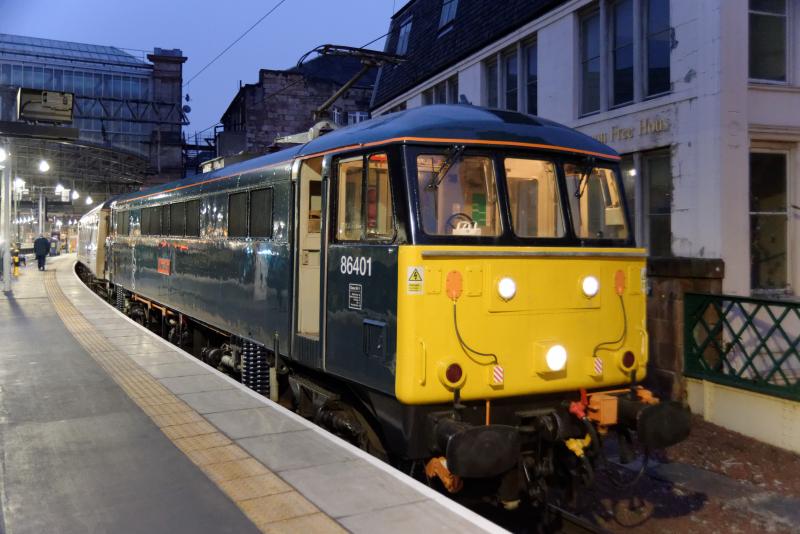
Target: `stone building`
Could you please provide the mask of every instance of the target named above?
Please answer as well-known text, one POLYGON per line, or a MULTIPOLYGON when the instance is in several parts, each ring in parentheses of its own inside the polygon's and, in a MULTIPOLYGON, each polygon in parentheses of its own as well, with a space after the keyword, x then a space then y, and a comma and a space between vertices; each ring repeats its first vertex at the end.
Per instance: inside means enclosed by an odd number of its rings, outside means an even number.
MULTIPOLYGON (((217 156, 226 156, 243 152, 258 154, 268 151, 275 143, 275 138, 306 131, 315 123, 314 110, 322 104, 361 69, 361 62, 356 58, 331 55, 320 56, 297 67, 286 70, 260 69, 258 83, 242 85, 220 120, 225 130, 217 135, 217 156)), ((353 124, 369 118, 369 106, 376 74, 375 68, 363 76, 358 82, 336 101, 329 111, 329 118, 339 125, 353 124)))
POLYGON ((535 114, 571 126, 611 146, 620 153, 628 203, 634 215, 637 243, 649 251, 649 315, 651 374, 665 386, 680 385, 683 357, 683 294, 688 291, 717 292, 747 296, 796 299, 800 285, 800 36, 799 0, 510 0, 501 3, 487 0, 411 0, 392 16, 386 51, 406 56, 407 62, 380 70, 372 104, 373 115, 425 104, 460 101, 535 114))

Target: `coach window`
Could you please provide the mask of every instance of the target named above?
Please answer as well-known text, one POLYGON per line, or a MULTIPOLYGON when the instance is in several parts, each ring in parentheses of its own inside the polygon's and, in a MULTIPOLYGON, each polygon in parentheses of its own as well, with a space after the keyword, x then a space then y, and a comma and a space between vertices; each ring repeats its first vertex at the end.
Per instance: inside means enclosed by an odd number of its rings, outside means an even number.
POLYGON ((337 239, 341 241, 366 240, 377 240, 381 241, 392 240, 395 235, 395 229, 387 159, 385 152, 341 161, 338 168, 337 239))
POLYGON ((250 237, 264 238, 268 238, 272 236, 273 192, 271 188, 264 188, 251 191, 249 200, 250 204, 249 233, 250 237))
POLYGON ((169 206, 170 212, 170 227, 169 234, 173 236, 184 236, 186 228, 185 213, 185 203, 174 203, 169 206))
POLYGON ((512 221, 515 234, 521 237, 548 238, 563 237, 565 232, 555 167, 552 162, 534 159, 506 158, 504 163, 512 221))
POLYGON ((422 230, 431 235, 496 236, 501 234, 496 181, 492 159, 484 156, 474 156, 462 157, 457 148, 449 154, 424 154, 416 157, 422 230))
POLYGON ((185 203, 186 207, 186 229, 185 234, 188 236, 200 237, 200 206, 201 202, 199 198, 185 203))
POLYGON ((247 220, 248 192, 243 192, 237 193, 229 195, 228 210, 228 237, 247 237, 248 231, 247 220))

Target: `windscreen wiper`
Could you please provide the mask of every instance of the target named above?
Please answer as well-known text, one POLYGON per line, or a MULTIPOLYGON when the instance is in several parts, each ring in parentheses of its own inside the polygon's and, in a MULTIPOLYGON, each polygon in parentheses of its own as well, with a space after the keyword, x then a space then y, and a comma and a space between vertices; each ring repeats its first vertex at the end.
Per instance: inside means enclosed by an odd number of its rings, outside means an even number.
POLYGON ((465 149, 465 145, 459 145, 452 148, 442 166, 426 187, 428 189, 436 189, 449 171, 450 169, 461 156, 465 149))
POLYGON ((595 162, 595 158, 592 156, 587 156, 585 159, 585 163, 581 170, 581 174, 579 179, 578 186, 575 191, 574 196, 579 199, 582 197, 586 189, 588 183, 588 179, 594 167, 595 162))

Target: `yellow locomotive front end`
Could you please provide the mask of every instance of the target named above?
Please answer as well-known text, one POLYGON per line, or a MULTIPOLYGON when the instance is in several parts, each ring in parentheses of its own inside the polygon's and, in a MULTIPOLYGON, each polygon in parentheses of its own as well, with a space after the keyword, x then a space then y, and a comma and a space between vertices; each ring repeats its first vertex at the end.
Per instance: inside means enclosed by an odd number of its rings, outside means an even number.
POLYGON ((457 388, 463 400, 482 400, 614 387, 629 383, 635 373, 637 379, 644 378, 647 360, 647 335, 645 317, 645 256, 642 250, 623 249, 406 246, 399 250, 397 398, 405 404, 431 404, 451 401, 457 388))
POLYGON ((646 253, 634 245, 620 175, 612 154, 603 159, 577 151, 571 154, 537 153, 499 144, 491 147, 416 147, 407 149, 406 159, 411 191, 412 243, 398 247, 396 398, 425 416, 419 423, 427 450, 426 475, 440 478, 448 490, 457 491, 470 479, 496 485, 496 494, 505 505, 514 506, 524 489, 533 500, 546 499, 547 487, 591 479, 595 466, 602 463, 602 437, 615 432, 625 457, 629 455, 634 432, 646 449, 664 447, 683 439, 688 432, 689 415, 678 403, 660 402, 638 383, 645 377, 648 355, 646 320, 646 253))

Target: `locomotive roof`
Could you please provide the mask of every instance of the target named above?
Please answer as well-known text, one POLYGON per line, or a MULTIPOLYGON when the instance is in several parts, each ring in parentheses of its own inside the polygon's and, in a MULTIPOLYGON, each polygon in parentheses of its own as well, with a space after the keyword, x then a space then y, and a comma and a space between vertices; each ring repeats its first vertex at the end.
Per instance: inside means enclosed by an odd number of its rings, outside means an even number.
POLYGON ((459 104, 455 105, 430 105, 385 115, 331 132, 304 144, 234 164, 212 172, 119 196, 114 201, 124 202, 179 188, 184 189, 210 181, 289 163, 295 158, 319 155, 334 151, 381 145, 396 142, 411 142, 510 146, 589 155, 605 159, 618 160, 619 156, 609 147, 584 134, 555 122, 522 113, 459 104))

